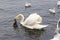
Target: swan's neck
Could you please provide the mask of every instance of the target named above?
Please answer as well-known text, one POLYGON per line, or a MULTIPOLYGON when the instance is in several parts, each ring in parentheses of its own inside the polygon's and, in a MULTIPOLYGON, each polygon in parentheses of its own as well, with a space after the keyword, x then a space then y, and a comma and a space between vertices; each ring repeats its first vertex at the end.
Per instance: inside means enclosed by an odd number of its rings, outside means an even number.
POLYGON ((57 32, 55 33, 59 34, 58 30, 59 32, 59 20, 57 23, 57 30, 56 28, 57 32))
POLYGON ((14 18, 19 19, 20 19, 20 23, 23 23, 24 21, 24 16, 21 14, 18 15, 14 18))

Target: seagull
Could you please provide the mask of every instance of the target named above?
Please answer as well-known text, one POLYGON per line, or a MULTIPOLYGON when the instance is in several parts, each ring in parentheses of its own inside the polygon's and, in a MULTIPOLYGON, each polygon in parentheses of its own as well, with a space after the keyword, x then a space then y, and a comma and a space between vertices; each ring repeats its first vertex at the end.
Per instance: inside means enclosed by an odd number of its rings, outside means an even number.
POLYGON ((49 11, 51 14, 55 14, 56 12, 55 8, 51 9, 49 9, 49 11))
POLYGON ((25 5, 26 8, 31 7, 31 3, 26 2, 25 5))

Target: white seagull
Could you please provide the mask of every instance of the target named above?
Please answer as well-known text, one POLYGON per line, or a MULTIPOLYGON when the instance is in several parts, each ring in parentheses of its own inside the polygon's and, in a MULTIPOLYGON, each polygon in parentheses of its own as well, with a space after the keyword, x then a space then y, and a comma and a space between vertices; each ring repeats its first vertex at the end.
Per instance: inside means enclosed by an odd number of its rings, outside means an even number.
POLYGON ((25 27, 31 29, 41 29, 47 27, 49 25, 40 25, 39 23, 43 22, 42 21, 42 17, 40 16, 36 13, 33 13, 29 15, 25 20, 24 22, 24 18, 23 14, 20 14, 15 17, 16 21, 17 19, 21 19, 20 24, 25 27))
POLYGON ((49 9, 49 12, 53 14, 57 13, 56 12, 55 8, 51 9, 49 9))
POLYGON ((59 30, 60 29, 58 25, 59 25, 60 19, 57 24, 57 26, 56 33, 58 33, 54 36, 55 37, 49 40, 60 40, 60 33, 58 32, 59 30))
POLYGON ((26 9, 28 7, 31 7, 31 3, 26 2, 25 5, 26 9))
POLYGON ((58 9, 60 5, 60 0, 57 2, 58 9))

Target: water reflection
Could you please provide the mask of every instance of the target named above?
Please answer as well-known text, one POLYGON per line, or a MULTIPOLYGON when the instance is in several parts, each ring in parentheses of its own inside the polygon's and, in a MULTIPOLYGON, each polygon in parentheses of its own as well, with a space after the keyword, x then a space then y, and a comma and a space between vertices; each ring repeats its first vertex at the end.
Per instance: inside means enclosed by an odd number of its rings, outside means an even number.
POLYGON ((41 34, 42 33, 44 33, 40 30, 34 30, 36 29, 33 30, 29 29, 25 29, 25 37, 29 37, 25 39, 29 39, 28 38, 32 40, 32 39, 35 40, 39 40, 39 38, 41 34))

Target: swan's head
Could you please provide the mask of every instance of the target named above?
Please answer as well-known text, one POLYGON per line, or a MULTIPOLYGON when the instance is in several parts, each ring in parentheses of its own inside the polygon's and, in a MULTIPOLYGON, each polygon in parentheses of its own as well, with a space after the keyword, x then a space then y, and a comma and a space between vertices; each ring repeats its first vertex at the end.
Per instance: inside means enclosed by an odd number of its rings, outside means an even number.
POLYGON ((20 18, 23 19, 21 18, 25 19, 24 18, 23 14, 20 14, 15 17, 16 20, 20 18))
POLYGON ((22 23, 24 21, 24 17, 23 14, 20 14, 15 17, 16 20, 20 19, 20 23, 22 23))

